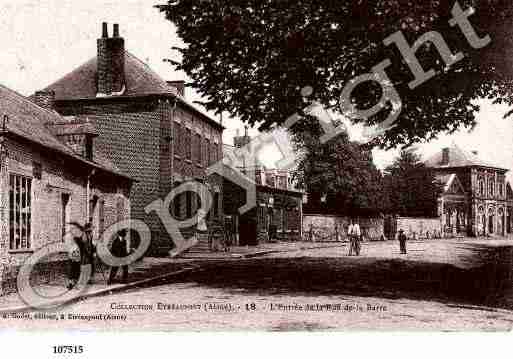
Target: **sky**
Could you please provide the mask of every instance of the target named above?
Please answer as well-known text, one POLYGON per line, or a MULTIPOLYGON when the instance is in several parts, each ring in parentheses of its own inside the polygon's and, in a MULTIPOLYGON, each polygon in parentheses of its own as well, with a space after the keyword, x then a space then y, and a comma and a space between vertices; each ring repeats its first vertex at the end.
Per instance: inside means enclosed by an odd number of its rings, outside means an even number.
MULTIPOLYGON (((29 95, 55 81, 92 57, 96 55, 96 40, 101 34, 101 23, 105 21, 109 23, 109 31, 112 32, 112 23, 119 23, 121 35, 125 38, 126 49, 145 62, 166 80, 187 80, 186 75, 176 71, 167 63, 163 62, 164 57, 179 60, 178 54, 172 51, 170 47, 184 45, 177 36, 174 26, 152 5, 158 4, 160 0, 91 0, 87 1, 51 0, 20 0, 14 1, 0 0, 0 29, 2 48, 0 55, 0 83, 25 95, 29 95)), ((477 150, 482 158, 505 168, 513 169, 513 119, 503 120, 503 114, 509 109, 503 105, 494 105, 484 100, 479 102, 481 110, 478 116, 478 124, 472 132, 464 129, 451 136, 441 134, 437 140, 417 146, 424 159, 454 142, 466 150, 477 150)), ((224 115, 223 124, 226 128, 223 141, 228 144, 233 144, 233 138, 237 130, 244 131, 242 122, 224 115)), ((398 150, 386 151, 374 150, 374 161, 379 168, 383 168, 392 162, 398 150)), ((192 101, 201 100, 200 96, 187 88, 186 97, 192 101)), ((361 131, 357 128, 351 127, 350 132, 352 139, 358 140, 361 131)), ((272 157, 277 148, 271 148, 266 151, 266 156, 272 157)), ((250 129, 250 136, 258 133, 255 129, 250 129)), ((509 178, 513 183, 513 173, 509 173, 509 178)), ((212 112, 211 117, 218 119, 212 112)))

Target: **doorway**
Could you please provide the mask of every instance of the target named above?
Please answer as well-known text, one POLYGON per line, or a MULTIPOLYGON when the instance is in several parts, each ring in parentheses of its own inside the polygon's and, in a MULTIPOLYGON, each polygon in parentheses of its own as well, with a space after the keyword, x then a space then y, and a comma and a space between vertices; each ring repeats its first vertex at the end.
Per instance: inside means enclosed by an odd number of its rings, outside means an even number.
POLYGON ((494 232, 494 225, 495 217, 493 211, 490 210, 489 212, 488 223, 488 230, 489 234, 493 234, 494 232))
POLYGON ((244 214, 239 217, 239 242, 240 246, 254 246, 258 245, 256 213, 254 209, 244 214))

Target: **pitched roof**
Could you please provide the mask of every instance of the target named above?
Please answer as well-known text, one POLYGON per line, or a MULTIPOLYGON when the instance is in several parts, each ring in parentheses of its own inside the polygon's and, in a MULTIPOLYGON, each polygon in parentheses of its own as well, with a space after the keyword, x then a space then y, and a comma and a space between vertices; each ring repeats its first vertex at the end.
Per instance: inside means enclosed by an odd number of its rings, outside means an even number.
POLYGON ((426 167, 437 168, 446 168, 469 167, 476 166, 483 167, 487 167, 506 170, 500 166, 487 161, 483 160, 473 153, 464 150, 455 144, 453 143, 449 150, 449 161, 447 164, 443 164, 443 150, 439 151, 434 155, 429 158, 425 163, 426 167))
MULTIPOLYGON (((170 85, 164 80, 146 64, 128 51, 125 51, 125 78, 126 84, 125 91, 122 95, 116 96, 121 98, 154 95, 165 95, 172 96, 177 99, 184 105, 209 121, 213 125, 223 128, 222 125, 201 111, 179 94, 178 90, 174 86, 170 85)), ((43 91, 55 91, 55 101, 64 100, 72 100, 93 99, 97 99, 97 57, 95 56, 74 70, 52 84, 43 89, 43 91)), ((31 95, 31 100, 35 97, 31 95)))
POLYGON ((9 117, 6 126, 6 131, 12 133, 50 149, 57 151, 85 164, 126 178, 130 178, 129 176, 121 172, 102 154, 95 150, 96 157, 95 161, 89 161, 78 155, 69 147, 58 140, 44 124, 63 122, 63 118, 58 113, 39 107, 31 101, 20 94, 0 84, 0 104, 1 114, 9 117))
MULTIPOLYGON (((97 58, 96 56, 91 59, 71 72, 44 89, 44 91, 54 90, 56 100, 64 100, 96 98, 97 92, 97 58)), ((140 96, 152 94, 166 94, 177 95, 178 93, 175 87, 169 85, 162 79, 146 64, 125 50, 125 69, 126 91, 123 96, 140 96)))

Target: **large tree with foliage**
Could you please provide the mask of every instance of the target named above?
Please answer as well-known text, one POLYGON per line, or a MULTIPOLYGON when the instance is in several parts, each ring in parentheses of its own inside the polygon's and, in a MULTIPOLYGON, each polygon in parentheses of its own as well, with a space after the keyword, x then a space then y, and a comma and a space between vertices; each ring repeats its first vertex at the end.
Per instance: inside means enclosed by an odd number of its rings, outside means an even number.
MULTIPOLYGON (((513 2, 509 0, 460 0, 461 9, 467 9, 472 5, 476 12, 467 18, 478 36, 490 35, 491 43, 479 50, 470 45, 461 29, 448 23, 456 0, 279 0, 170 0, 160 7, 167 19, 176 25, 178 35, 187 46, 178 50, 182 56, 171 61, 190 76, 193 86, 204 98, 207 109, 228 112, 251 125, 258 124, 264 130, 281 123, 290 115, 299 111, 304 105, 300 90, 306 85, 312 86, 314 91, 310 99, 318 101, 328 108, 338 111, 341 91, 350 80, 361 74, 370 72, 371 68, 387 58, 392 62, 386 71, 404 106, 395 126, 374 142, 384 147, 413 143, 434 138, 441 131, 456 131, 460 126, 475 126, 475 114, 479 109, 473 100, 480 98, 491 98, 499 102, 513 103, 513 67, 510 62, 513 42, 513 2), (421 46, 416 54, 425 71, 435 69, 438 75, 412 90, 408 85, 414 77, 397 46, 385 46, 382 40, 401 30, 410 46, 427 31, 436 31, 442 35, 453 53, 462 52, 465 58, 447 67, 434 46, 421 46)), ((351 95, 359 110, 372 107, 383 91, 376 83, 368 82, 357 87, 351 95)), ((355 121, 375 124, 384 120, 390 112, 390 106, 374 116, 355 121)))
POLYGON ((421 160, 420 156, 411 150, 402 150, 391 166, 388 166, 385 171, 383 191, 388 198, 387 203, 388 207, 387 211, 394 214, 405 216, 412 216, 437 217, 437 201, 442 189, 441 185, 436 180, 432 172, 424 164, 421 160))
POLYGON ((382 191, 382 175, 373 163, 371 151, 366 147, 349 140, 347 133, 344 133, 327 143, 321 143, 319 139, 321 132, 319 126, 307 126, 308 130, 298 128, 293 139, 298 155, 296 168, 294 172, 294 176, 299 186, 308 192, 309 198, 308 209, 347 215, 375 215, 383 210, 386 198, 382 191))

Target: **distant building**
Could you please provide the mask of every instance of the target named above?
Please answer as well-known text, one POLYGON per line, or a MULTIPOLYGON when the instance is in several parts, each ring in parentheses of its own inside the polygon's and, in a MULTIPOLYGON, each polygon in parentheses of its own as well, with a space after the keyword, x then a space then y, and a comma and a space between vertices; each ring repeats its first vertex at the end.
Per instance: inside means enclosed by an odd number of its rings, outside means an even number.
MULTIPOLYGON (((38 106, 19 94, 0 85, 0 280, 2 284, 0 293, 4 294, 16 290, 16 276, 20 266, 34 252, 52 243, 63 241, 63 236, 71 230, 71 221, 83 225, 88 221, 92 221, 95 238, 109 226, 130 216, 130 192, 133 179, 118 168, 108 159, 108 155, 96 146, 96 130, 86 117, 65 118, 52 111, 38 106)), ((48 256, 44 261, 50 266, 63 264, 67 256, 48 256)))
POLYGON ((426 166, 432 169, 443 187, 443 192, 439 199, 438 206, 438 212, 441 218, 442 228, 446 234, 461 235, 504 235, 512 233, 513 219, 513 194, 510 184, 506 182, 506 174, 509 169, 502 168, 487 161, 480 159, 477 152, 467 152, 454 144, 449 148, 444 148, 426 161, 426 166))
POLYGON ((245 203, 246 193, 241 187, 225 178, 223 186, 224 200, 224 213, 233 218, 234 231, 240 245, 255 245, 269 238, 269 234, 273 232, 272 228, 276 229, 276 239, 287 240, 299 240, 302 235, 302 205, 303 193, 294 188, 289 170, 269 169, 255 162, 249 163, 244 163, 244 157, 233 154, 239 149, 247 145, 252 141, 246 132, 244 136, 235 136, 234 141, 234 146, 224 145, 225 158, 231 158, 239 161, 232 164, 254 184, 256 191, 256 207, 243 215, 238 214, 238 209, 245 203))
MULTIPOLYGON (((124 49, 125 40, 120 36, 118 24, 114 25, 113 37, 109 37, 107 24, 103 23, 102 35, 97 41, 97 55, 56 82, 34 95, 33 100, 42 106, 53 109, 67 118, 88 118, 98 131, 95 141, 97 147, 109 155, 116 166, 139 181, 132 188, 132 216, 149 224, 152 234, 152 253, 165 253, 174 246, 156 213, 145 213, 145 207, 157 199, 166 197, 171 190, 182 183, 193 180, 203 182, 210 186, 215 201, 209 217, 213 220, 222 218, 222 182, 219 176, 206 177, 206 167, 222 159, 222 138, 223 126, 198 110, 186 100, 183 81, 164 81, 144 63, 124 49)), ((199 201, 192 192, 184 192, 172 202, 172 215, 178 218, 190 218, 196 211, 199 201)))

